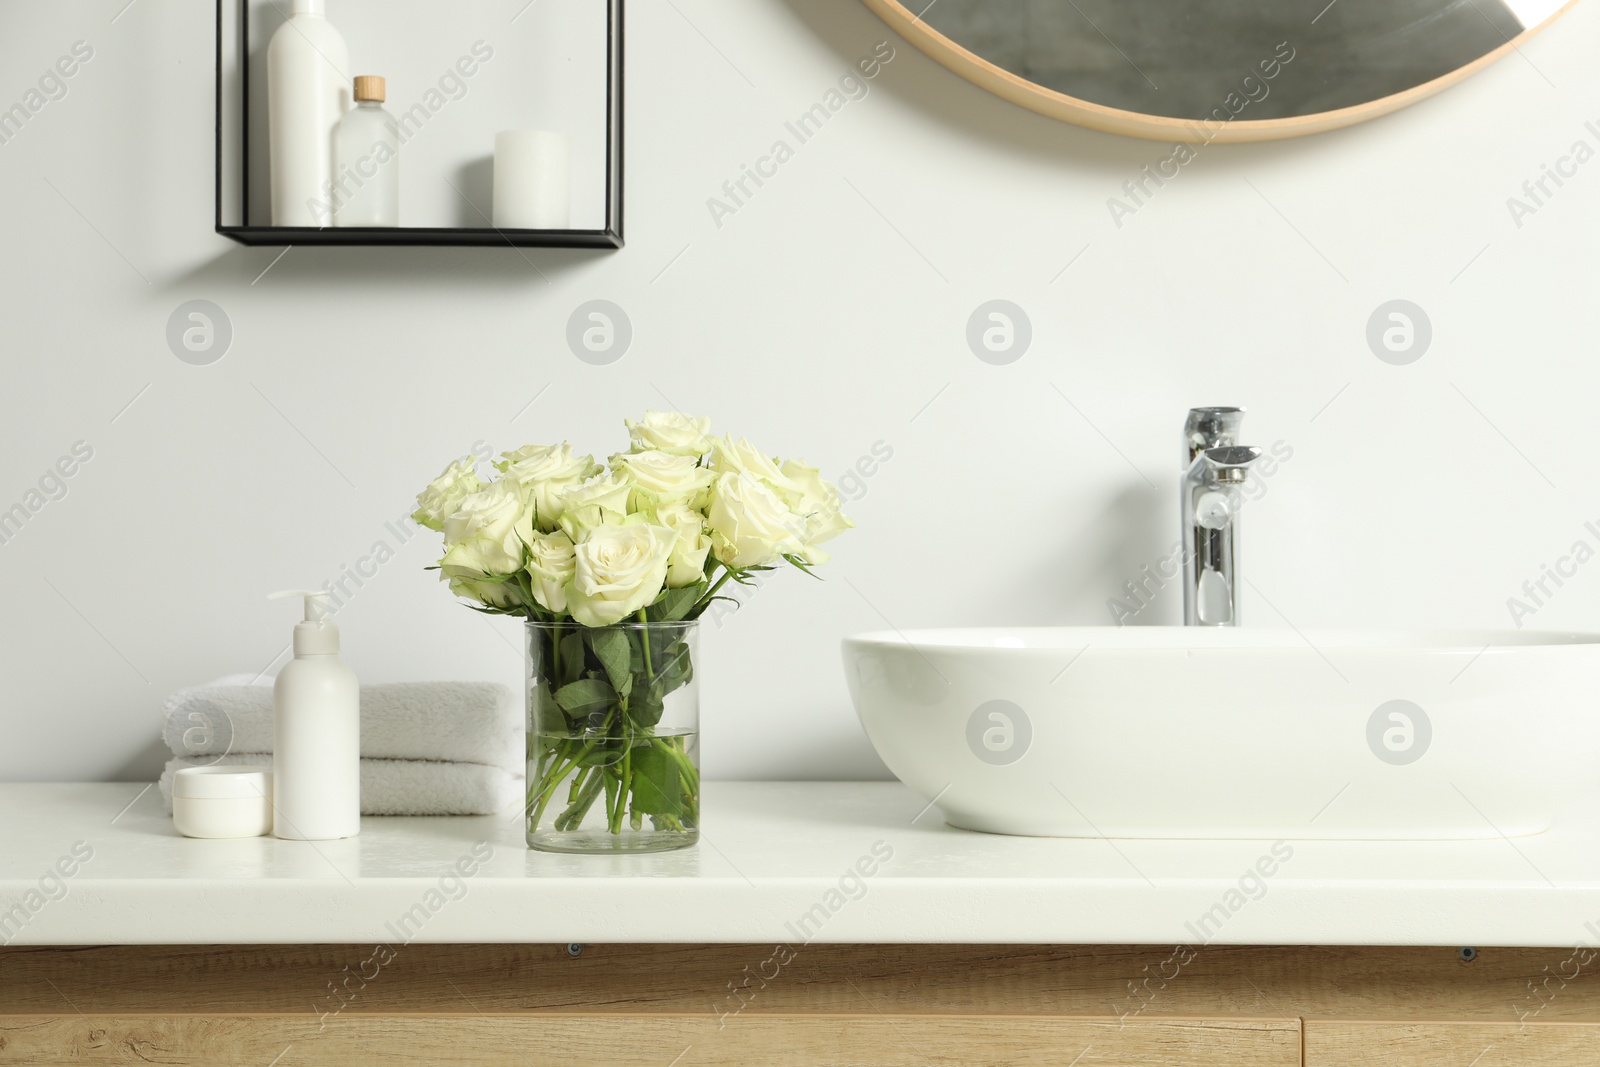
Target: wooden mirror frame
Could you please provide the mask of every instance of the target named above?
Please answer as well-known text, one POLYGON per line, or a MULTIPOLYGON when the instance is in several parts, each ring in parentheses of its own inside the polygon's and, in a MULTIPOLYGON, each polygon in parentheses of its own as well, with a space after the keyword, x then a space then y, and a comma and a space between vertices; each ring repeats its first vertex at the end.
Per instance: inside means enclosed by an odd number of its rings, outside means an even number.
POLYGON ((1544 21, 1475 60, 1447 74, 1392 95, 1350 107, 1308 115, 1266 120, 1237 120, 1221 123, 1203 119, 1184 119, 1144 114, 1098 104, 1052 90, 1023 78, 984 59, 928 26, 900 0, 864 0, 865 4, 906 40, 958 75, 1004 99, 1046 116, 1095 130, 1157 141, 1196 143, 1245 143, 1287 139, 1339 129, 1386 115, 1423 100, 1463 80, 1507 54, 1570 10, 1578 0, 1570 0, 1544 21))

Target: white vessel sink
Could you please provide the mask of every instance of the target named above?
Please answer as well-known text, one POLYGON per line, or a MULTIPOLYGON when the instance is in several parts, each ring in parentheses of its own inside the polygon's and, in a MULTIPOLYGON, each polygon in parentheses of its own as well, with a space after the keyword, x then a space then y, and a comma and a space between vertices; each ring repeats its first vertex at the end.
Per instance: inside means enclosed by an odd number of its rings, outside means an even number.
POLYGON ((1207 838, 1474 839, 1540 834, 1567 806, 1600 803, 1600 635, 1517 632, 1322 632, 1243 628, 1107 627, 934 630, 867 634, 845 639, 843 653, 851 695, 872 744, 895 775, 935 804, 952 826, 996 833, 1067 837, 1207 838))

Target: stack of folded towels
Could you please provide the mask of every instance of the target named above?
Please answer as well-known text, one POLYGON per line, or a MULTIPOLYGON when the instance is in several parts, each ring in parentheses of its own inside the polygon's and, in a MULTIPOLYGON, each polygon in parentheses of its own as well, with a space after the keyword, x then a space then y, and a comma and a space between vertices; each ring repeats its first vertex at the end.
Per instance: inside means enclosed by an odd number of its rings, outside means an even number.
MULTIPOLYGON (((524 763, 523 714, 508 688, 493 683, 429 682, 361 686, 360 697, 360 780, 362 811, 364 815, 473 815, 502 813, 520 804, 524 763)), ((192 766, 270 764, 274 733, 273 689, 270 684, 250 684, 246 676, 180 691, 169 698, 164 709, 163 739, 175 755, 166 766, 159 785, 170 811, 172 779, 178 769, 192 766)))

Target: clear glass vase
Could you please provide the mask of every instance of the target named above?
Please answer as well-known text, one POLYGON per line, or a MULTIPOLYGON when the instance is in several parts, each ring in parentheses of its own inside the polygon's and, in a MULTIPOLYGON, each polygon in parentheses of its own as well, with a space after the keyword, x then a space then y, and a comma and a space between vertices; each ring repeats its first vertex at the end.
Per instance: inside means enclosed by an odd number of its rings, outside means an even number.
POLYGON ((526 627, 528 656, 526 837, 529 848, 562 853, 654 852, 687 847, 698 841, 699 797, 697 622, 631 622, 603 628, 528 620, 526 627))

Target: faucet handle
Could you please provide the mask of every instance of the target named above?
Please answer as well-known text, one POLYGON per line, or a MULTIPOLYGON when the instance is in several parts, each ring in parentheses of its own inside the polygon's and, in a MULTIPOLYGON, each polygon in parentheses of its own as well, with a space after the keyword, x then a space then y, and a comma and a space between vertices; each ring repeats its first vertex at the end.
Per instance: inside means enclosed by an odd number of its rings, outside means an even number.
POLYGON ((1183 469, 1187 470, 1201 452, 1211 449, 1236 445, 1245 410, 1239 407, 1201 407, 1189 409, 1184 429, 1183 469))
POLYGON ((1208 474, 1207 480, 1223 484, 1240 484, 1248 478, 1250 466, 1263 455, 1260 447, 1231 445, 1209 448, 1200 453, 1208 474))

